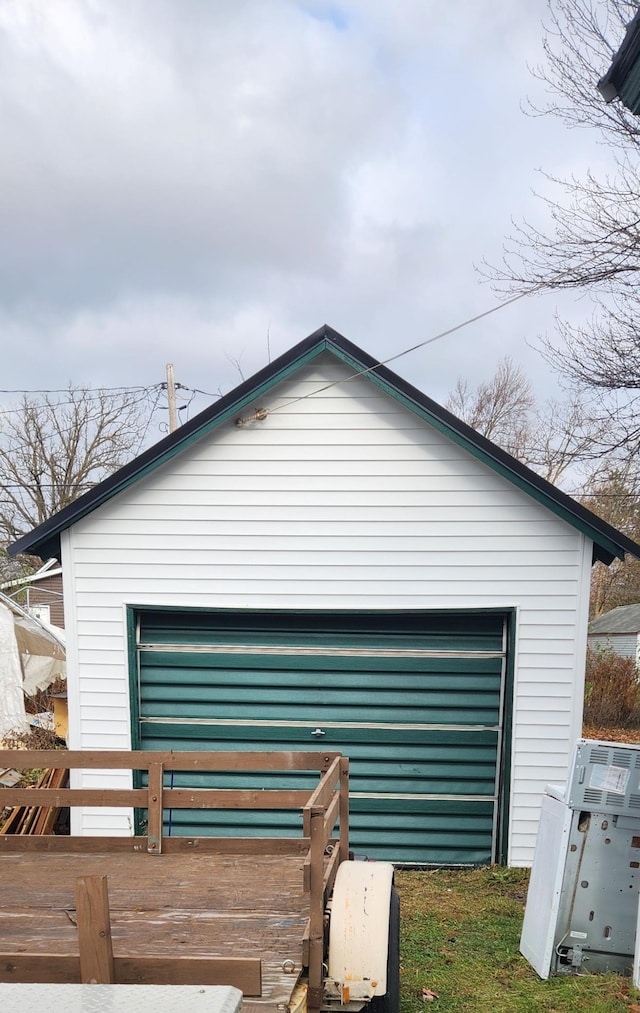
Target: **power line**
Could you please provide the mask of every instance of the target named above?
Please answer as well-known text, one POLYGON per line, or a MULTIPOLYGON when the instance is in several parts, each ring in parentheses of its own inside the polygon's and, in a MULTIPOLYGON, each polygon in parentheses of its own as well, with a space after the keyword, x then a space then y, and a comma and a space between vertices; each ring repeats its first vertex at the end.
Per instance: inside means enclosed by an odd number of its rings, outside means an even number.
MULTIPOLYGON (((50 389, 0 389, 0 394, 45 394, 68 393, 72 390, 83 391, 96 390, 104 393, 127 392, 134 392, 149 389, 143 385, 131 386, 103 387, 82 386, 74 387, 72 385, 64 388, 50 389)), ((152 385, 153 388, 158 385, 152 385)))
MULTIPOLYGON (((375 362, 372 366, 364 368, 340 380, 334 381, 306 394, 292 399, 270 410, 276 412, 330 389, 369 373, 381 366, 387 365, 409 354, 455 333, 477 322, 490 316, 523 299, 547 289, 555 288, 557 284, 574 271, 572 267, 559 272, 547 282, 538 282, 530 288, 511 297, 459 323, 413 345, 385 359, 375 362)), ((582 263, 583 268, 601 258, 598 251, 582 263)), ((620 230, 612 230, 611 235, 615 232, 620 230)))
POLYGON ((138 456, 151 424, 152 417, 157 408, 159 400, 163 391, 163 384, 158 384, 156 396, 153 404, 150 409, 146 425, 142 433, 134 457, 138 456))

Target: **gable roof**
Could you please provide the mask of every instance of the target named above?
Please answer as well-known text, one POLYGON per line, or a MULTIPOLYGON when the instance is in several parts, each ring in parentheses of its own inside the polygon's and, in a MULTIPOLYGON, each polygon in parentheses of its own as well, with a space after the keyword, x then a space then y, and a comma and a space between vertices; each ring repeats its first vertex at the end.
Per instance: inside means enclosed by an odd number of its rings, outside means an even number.
POLYGON ((640 558, 640 546, 539 476, 331 328, 324 325, 292 348, 203 411, 10 546, 9 554, 31 553, 44 557, 54 556, 59 559, 61 533, 105 502, 229 419, 238 416, 245 406, 262 396, 282 380, 325 351, 332 353, 357 374, 362 373, 372 382, 481 461, 523 490, 592 540, 594 544, 594 559, 608 563, 628 552, 640 558))
POLYGON ((640 604, 629 605, 617 607, 602 615, 590 623, 589 634, 631 634, 640 632, 640 604))

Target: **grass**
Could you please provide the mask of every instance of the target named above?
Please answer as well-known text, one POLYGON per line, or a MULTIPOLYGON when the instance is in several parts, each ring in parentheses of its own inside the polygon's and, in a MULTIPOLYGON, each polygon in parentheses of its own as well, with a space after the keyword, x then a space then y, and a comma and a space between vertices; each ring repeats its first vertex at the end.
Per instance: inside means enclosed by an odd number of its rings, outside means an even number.
POLYGON ((433 1012, 514 1013, 640 1013, 640 993, 633 988, 631 979, 613 975, 555 976, 543 982, 519 953, 519 942, 529 877, 528 870, 495 867, 474 870, 396 871, 396 881, 401 901, 401 1013, 433 1012))

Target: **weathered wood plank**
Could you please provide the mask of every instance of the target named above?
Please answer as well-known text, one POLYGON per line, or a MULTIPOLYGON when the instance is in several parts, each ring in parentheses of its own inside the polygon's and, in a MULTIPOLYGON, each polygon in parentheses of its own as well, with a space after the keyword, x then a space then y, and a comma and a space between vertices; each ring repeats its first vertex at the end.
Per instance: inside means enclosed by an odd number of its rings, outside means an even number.
POLYGON ((302 809, 309 796, 308 791, 296 789, 287 790, 281 789, 195 789, 176 788, 164 790, 164 808, 213 808, 236 809, 302 809))
POLYGON ((327 806, 333 795, 340 776, 340 757, 338 756, 332 762, 328 770, 323 776, 315 790, 308 799, 305 809, 318 805, 327 806))
MULTIPOLYGON (((23 854, 42 853, 89 854, 98 852, 102 853, 143 852, 148 850, 147 837, 69 837, 65 836, 29 837, 0 836, 0 853, 18 853, 23 854)), ((190 853, 257 855, 263 854, 276 856, 303 855, 309 850, 309 838, 216 838, 164 837, 163 852, 168 853, 190 853)))
POLYGON ((340 761, 340 790, 341 804, 339 820, 340 820, 340 861, 346 861, 349 857, 349 762, 348 758, 343 756, 340 761))
POLYGON ((149 801, 155 795, 165 809, 206 809, 211 808, 234 809, 302 809, 308 798, 308 792, 303 790, 189 789, 185 788, 160 790, 160 788, 148 789, 99 789, 93 788, 63 789, 5 788, 2 797, 3 803, 8 806, 23 806, 27 805, 56 807, 71 806, 116 807, 151 807, 157 810, 158 804, 149 801))
POLYGON ((147 789, 95 789, 82 788, 78 789, 32 788, 16 788, 3 789, 2 802, 8 806, 31 806, 37 814, 37 807, 46 806, 59 808, 64 807, 82 805, 100 807, 147 807, 148 793, 147 789))
POLYGON ((235 770, 257 771, 268 770, 298 770, 325 771, 339 753, 334 752, 304 751, 244 752, 222 751, 175 751, 67 750, 63 751, 49 750, 0 750, 0 766, 21 769, 47 768, 129 770, 147 770, 150 763, 162 763, 167 770, 186 771, 212 771, 235 770))
MULTIPOLYGON (((262 992, 262 978, 261 963, 259 958, 138 956, 140 957, 114 957, 114 981, 120 984, 176 984, 233 985, 249 996, 260 996, 262 992)), ((53 952, 46 954, 0 954, 0 982, 18 982, 82 983, 80 957, 53 952)))
POLYGON ((86 980, 169 983, 236 984, 247 995, 260 996, 262 1002, 286 1006, 303 967, 309 970, 309 1009, 319 1008, 322 986, 325 895, 333 882, 341 851, 331 830, 347 804, 335 788, 346 783, 339 753, 206 754, 82 752, 48 754, 45 750, 19 754, 25 766, 64 762, 67 768, 148 770, 149 789, 108 788, 66 789, 48 779, 41 789, 18 789, 17 798, 26 800, 28 811, 68 804, 143 806, 149 813, 149 837, 4 837, 0 839, 0 965, 0 980, 69 981, 86 980), (163 838, 163 815, 169 808, 215 808, 307 808, 309 834, 298 838, 163 838), (298 790, 255 790, 164 788, 167 770, 317 770, 322 776, 319 789, 312 793, 298 790), (333 853, 324 855, 328 841, 333 844, 333 853))
POLYGON ((341 799, 340 795, 336 793, 331 802, 326 809, 323 823, 324 841, 325 848, 334 836, 334 829, 340 815, 341 805, 341 799))
POLYGON ((261 962, 259 958, 222 957, 196 957, 138 956, 138 957, 115 957, 116 981, 125 984, 179 984, 232 985, 240 989, 244 994, 254 997, 262 995, 262 979, 261 962))
POLYGON ((49 953, 40 954, 10 953, 0 952, 0 982, 49 983, 62 983, 77 984, 81 982, 79 956, 61 954, 55 950, 49 953))
POLYGON ((324 807, 314 805, 311 809, 311 834, 309 894, 310 898, 309 921, 308 1003, 309 1010, 320 1010, 323 991, 324 931, 324 910, 323 897, 325 834, 325 816, 324 807))
POLYGON ((114 962, 111 935, 107 877, 103 876, 79 877, 75 883, 76 913, 77 918, 81 979, 84 984, 110 984, 114 982, 114 962))
POLYGON ((218 855, 203 853, 164 853, 161 860, 145 852, 109 854, 105 852, 71 854, 51 853, 43 863, 37 853, 4 855, 0 868, 0 913, 10 907, 58 908, 71 910, 75 908, 74 883, 79 874, 87 876, 108 874, 111 909, 183 909, 195 911, 270 911, 294 914, 307 908, 302 883, 302 856, 238 855, 218 855))
POLYGON ((330 855, 325 865, 324 880, 324 889, 325 903, 331 894, 337 873, 338 868, 341 862, 340 849, 338 843, 335 843, 330 855))
MULTIPOLYGON (((137 911, 120 912, 111 910, 112 945, 115 956, 155 954, 159 956, 185 955, 196 956, 228 956, 259 957, 266 963, 274 963, 281 967, 285 960, 291 960, 298 970, 303 966, 303 939, 308 919, 303 914, 293 914, 288 919, 283 913, 201 912, 145 908, 137 911)), ((0 953, 7 957, 11 954, 25 953, 44 954, 51 952, 78 956, 78 933, 75 910, 47 910, 40 913, 36 922, 33 909, 14 910, 7 916, 0 915, 0 953)))

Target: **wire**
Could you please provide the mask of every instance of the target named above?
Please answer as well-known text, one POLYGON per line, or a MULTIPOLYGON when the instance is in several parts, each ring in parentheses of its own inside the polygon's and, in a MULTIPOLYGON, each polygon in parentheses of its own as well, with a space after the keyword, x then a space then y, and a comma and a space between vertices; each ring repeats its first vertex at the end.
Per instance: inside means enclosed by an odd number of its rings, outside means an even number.
POLYGON ((221 396, 220 392, 212 393, 208 392, 195 388, 191 388, 181 384, 182 389, 185 389, 191 391, 195 394, 200 394, 208 397, 215 398, 220 398, 221 396))
POLYGON ((402 357, 429 345, 491 315, 508 306, 532 294, 543 286, 539 285, 534 289, 517 295, 456 325, 441 332, 383 360, 376 361, 373 365, 357 371, 339 380, 333 381, 304 395, 292 399, 269 410, 269 413, 275 413, 332 388, 365 375, 402 357))
MULTIPOLYGON (((523 299, 542 291, 555 288, 562 279, 573 272, 574 268, 570 267, 560 272, 547 281, 541 281, 530 288, 511 297, 486 310, 383 360, 379 360, 371 366, 367 367, 339 380, 331 382, 313 391, 290 400, 269 410, 270 414, 277 412, 332 388, 372 372, 380 366, 386 365, 461 330, 470 325, 488 317, 523 299)), ((581 263, 583 269, 600 258, 600 253, 598 252, 581 263)), ((622 230, 622 227, 610 231, 609 237, 622 230)))
POLYGON ((134 455, 134 458, 138 456, 151 424, 152 417, 157 408, 159 400, 163 392, 163 385, 158 385, 158 388, 155 400, 149 412, 147 423, 144 429, 134 455))
MULTIPOLYGON (((66 388, 50 389, 0 389, 0 394, 44 394, 67 393, 71 392, 68 385, 66 388)), ((140 385, 136 386, 104 387, 95 388, 87 387, 70 388, 80 392, 95 389, 105 393, 126 392, 131 392, 151 389, 140 385)), ((152 385, 153 388, 158 385, 152 385)))
MULTIPOLYGON (((92 388, 77 388, 76 392, 80 395, 76 400, 56 401, 48 401, 28 404, 25 408, 22 404, 12 408, 0 409, 0 416, 8 416, 14 414, 22 414, 31 409, 37 411, 48 406, 57 409, 67 407, 72 407, 91 402, 101 402, 107 393, 114 397, 119 396, 124 397, 125 393, 142 395, 129 403, 133 405, 141 403, 145 397, 149 397, 155 390, 163 388, 161 384, 156 384, 149 387, 113 388, 97 388, 94 396, 88 393, 92 388)), ((41 393, 49 395, 55 393, 69 393, 69 388, 63 391, 34 391, 21 393, 41 393)))
MULTIPOLYGON (((78 421, 77 416, 72 419, 72 424, 65 428, 57 427, 48 432, 38 432, 38 439, 42 441, 59 439, 77 429, 78 421)), ((97 400, 89 398, 74 402, 47 402, 31 406, 29 410, 38 413, 49 408, 57 409, 63 407, 84 405, 89 400, 97 400)), ((128 410, 148 400, 151 392, 154 388, 143 389, 143 396, 127 402, 121 408, 128 410)), ((95 422, 99 427, 104 425, 104 419, 99 412, 80 420, 84 428, 95 422)), ((19 437, 15 428, 9 434, 5 434, 11 441, 19 437)), ((0 414, 9 414, 12 412, 0 412, 0 414)), ((18 412, 22 409, 16 409, 12 411, 18 412)), ((111 426, 116 425, 113 420, 111 426)))

